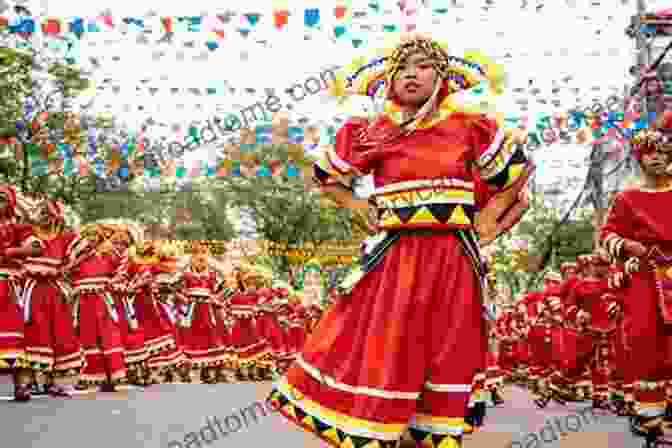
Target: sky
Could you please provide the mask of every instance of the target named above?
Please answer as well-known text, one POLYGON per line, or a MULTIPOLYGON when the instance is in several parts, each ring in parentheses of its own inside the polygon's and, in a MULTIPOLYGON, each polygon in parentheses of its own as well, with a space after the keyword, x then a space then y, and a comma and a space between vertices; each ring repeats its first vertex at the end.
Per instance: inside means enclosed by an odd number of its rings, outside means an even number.
MULTIPOLYGON (((138 44, 134 37, 111 31, 86 34, 78 50, 84 64, 93 56, 101 66, 95 70, 95 110, 113 112, 132 127, 151 115, 164 123, 185 125, 192 120, 204 120, 240 105, 245 106, 264 98, 264 88, 281 89, 319 73, 327 67, 345 65, 359 54, 367 54, 385 42, 385 33, 371 30, 402 19, 391 14, 352 20, 349 39, 330 39, 326 32, 308 31, 302 25, 303 9, 321 7, 324 29, 333 29, 330 20, 335 0, 285 2, 272 0, 166 2, 162 0, 88 0, 84 2, 59 0, 33 0, 28 4, 45 16, 94 16, 108 8, 116 16, 141 17, 152 11, 160 16, 214 14, 230 10, 243 13, 261 12, 263 17, 248 38, 241 37, 234 29, 245 24, 242 18, 234 18, 219 49, 209 52, 203 45, 208 33, 177 33, 175 42, 168 44, 138 44), (270 20, 273 8, 287 7, 294 15, 285 31, 277 31, 270 20), (185 91, 190 88, 202 89, 215 86, 219 91, 236 88, 237 94, 199 95, 185 91), (350 38, 363 37, 366 41, 365 49, 354 49, 350 38), (197 39, 195 49, 184 48, 184 40, 197 39), (256 88, 257 94, 240 94, 244 88, 256 88), (159 89, 155 95, 150 95, 148 87, 159 89), (169 88, 180 88, 179 94, 171 94, 169 88)), ((634 44, 623 32, 636 10, 636 0, 557 0, 549 1, 489 0, 491 6, 485 11, 486 0, 461 0, 462 7, 450 7, 449 13, 439 19, 424 8, 415 20, 418 29, 448 42, 451 52, 456 54, 465 49, 478 48, 503 64, 508 75, 507 92, 498 102, 499 109, 509 115, 552 113, 621 93, 632 80, 627 73, 635 58, 634 44), (520 110, 526 100, 528 111, 520 110)), ((341 111, 325 95, 315 95, 295 105, 293 116, 328 122, 341 111)), ((554 160, 545 167, 549 177, 560 176, 584 157, 587 148, 563 146, 562 150, 552 147, 545 149, 544 159, 554 160)), ((207 148, 187 156, 188 160, 201 159, 213 150, 207 148)), ((348 1, 353 9, 367 9, 368 0, 348 1)), ((648 1, 647 5, 652 11, 667 6, 665 1, 648 1)), ((383 9, 393 9, 396 1, 380 1, 383 9)), ((434 8, 450 2, 446 1, 425 1, 434 8)))

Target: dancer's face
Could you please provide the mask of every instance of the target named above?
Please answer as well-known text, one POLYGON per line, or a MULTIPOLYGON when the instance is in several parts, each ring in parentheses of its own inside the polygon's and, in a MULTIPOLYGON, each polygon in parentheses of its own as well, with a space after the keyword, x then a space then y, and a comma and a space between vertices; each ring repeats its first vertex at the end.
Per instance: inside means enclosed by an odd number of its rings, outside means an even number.
POLYGON ((394 92, 404 106, 420 107, 426 102, 433 92, 438 76, 431 59, 421 51, 410 55, 407 59, 400 64, 399 69, 395 75, 393 81, 393 88, 394 92))

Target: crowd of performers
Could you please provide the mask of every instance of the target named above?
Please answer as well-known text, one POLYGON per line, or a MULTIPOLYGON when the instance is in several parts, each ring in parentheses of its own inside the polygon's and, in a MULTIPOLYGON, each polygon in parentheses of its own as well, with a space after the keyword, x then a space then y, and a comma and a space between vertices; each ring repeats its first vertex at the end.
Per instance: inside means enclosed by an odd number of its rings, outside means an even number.
POLYGON ((13 375, 16 401, 27 401, 35 394, 70 397, 74 389, 112 391, 122 382, 142 386, 165 382, 226 382, 238 380, 264 380, 284 369, 301 347, 321 313, 317 305, 304 306, 298 294, 277 286, 267 272, 252 265, 241 266, 226 274, 211 255, 206 242, 194 241, 189 256, 175 257, 166 243, 143 239, 141 229, 132 223, 109 220, 86 225, 78 229, 65 228, 62 204, 47 198, 28 201, 11 186, 1 186, 0 191, 0 244, 0 369, 13 375))
POLYGON ((594 253, 578 257, 575 263, 563 263, 561 273, 546 275, 543 290, 525 293, 498 317, 495 331, 499 345, 497 364, 504 374, 515 381, 525 381, 536 395, 535 403, 542 408, 552 401, 562 403, 575 400, 591 399, 594 407, 630 417, 631 427, 635 433, 646 437, 648 447, 664 434, 672 418, 672 223, 665 204, 672 199, 672 114, 666 113, 654 126, 638 133, 633 139, 633 150, 642 170, 640 184, 626 187, 614 197, 608 215, 600 230, 599 247, 594 253))

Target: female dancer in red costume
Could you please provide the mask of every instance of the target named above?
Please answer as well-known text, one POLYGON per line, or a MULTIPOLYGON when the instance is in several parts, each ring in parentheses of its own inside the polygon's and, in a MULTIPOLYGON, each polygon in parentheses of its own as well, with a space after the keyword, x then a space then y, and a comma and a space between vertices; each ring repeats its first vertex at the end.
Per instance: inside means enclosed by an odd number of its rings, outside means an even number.
POLYGON ((153 287, 156 275, 160 272, 160 248, 158 243, 146 240, 138 244, 136 248, 137 252, 130 260, 129 272, 131 277, 130 282, 129 294, 134 295, 134 304, 137 318, 145 333, 145 345, 149 355, 147 366, 151 377, 146 380, 151 383, 170 380, 173 372, 184 360, 184 356, 177 346, 176 337, 176 328, 178 317, 170 318, 175 314, 172 310, 164 308, 153 287))
POLYGON ((257 368, 257 362, 271 352, 267 341, 260 336, 257 330, 255 318, 258 303, 257 290, 264 286, 264 276, 252 267, 246 267, 238 271, 239 291, 231 296, 229 300, 231 312, 235 320, 232 332, 232 341, 237 353, 239 369, 239 376, 243 379, 252 379, 259 380, 263 379, 261 369, 257 368))
MULTIPOLYGON (((26 361, 24 331, 25 326, 23 310, 18 295, 22 292, 20 287, 21 267, 19 259, 31 254, 37 255, 39 249, 31 244, 21 247, 32 233, 32 226, 28 224, 18 224, 16 215, 17 197, 15 188, 3 184, 0 188, 0 238, 2 242, 2 257, 0 257, 0 369, 12 370, 14 382, 14 393, 16 401, 28 401, 31 396, 30 385, 33 377, 31 365, 26 361)), ((41 366, 46 369, 47 364, 41 366)))
POLYGON ((672 339, 667 328, 672 321, 672 295, 670 291, 670 271, 672 256, 672 219, 666 207, 660 205, 672 201, 672 113, 666 113, 655 128, 642 130, 633 139, 634 153, 642 169, 643 175, 641 185, 626 189, 616 195, 601 233, 602 244, 614 258, 624 263, 625 270, 629 277, 624 292, 624 313, 629 319, 628 341, 631 357, 624 382, 633 385, 640 429, 653 437, 659 433, 665 414, 672 415, 672 399, 666 399, 666 387, 672 379, 669 356, 672 352, 672 339))
POLYGON ((258 332, 260 336, 268 341, 271 352, 273 366, 279 362, 281 362, 287 351, 286 338, 282 327, 278 321, 276 312, 278 308, 277 304, 278 292, 276 289, 264 288, 259 291, 260 300, 256 319, 258 332))
POLYGON ((384 70, 365 91, 384 82, 388 101, 385 112, 372 121, 353 118, 338 131, 335 148, 328 150, 315 168, 323 188, 345 204, 353 200, 348 176, 373 173, 376 190, 374 196, 381 233, 369 243, 362 267, 344 280, 341 299, 330 307, 287 375, 278 382, 269 399, 282 415, 336 447, 365 446, 394 447, 407 427, 419 446, 446 448, 460 447, 466 406, 475 373, 484 369, 487 343, 482 301, 483 271, 475 228, 485 244, 521 216, 524 187, 531 168, 520 145, 492 119, 473 111, 457 112, 453 92, 472 87, 487 77, 487 68, 452 57, 433 40, 418 37, 402 42, 384 63, 384 70), (517 217, 501 219, 514 206, 517 217), (481 212, 475 224, 475 211, 481 212))
MULTIPOLYGON (((145 342, 145 334, 144 330, 137 320, 134 303, 135 295, 130 293, 130 281, 132 274, 127 267, 126 272, 110 285, 111 293, 114 300, 115 308, 119 321, 119 327, 124 348, 124 357, 127 370, 128 383, 147 387, 149 374, 146 364, 149 354, 145 342)), ((135 234, 134 239, 137 243, 141 238, 141 228, 137 225, 129 224, 129 228, 135 234)), ((123 232, 117 232, 119 238, 125 239, 127 235, 123 232)))
POLYGON ((79 374, 84 362, 83 352, 73 324, 73 310, 70 291, 63 282, 63 273, 68 272, 71 261, 83 254, 77 244, 80 240, 76 233, 64 230, 64 204, 45 199, 38 205, 37 222, 29 239, 37 250, 34 254, 26 258, 23 266, 26 278, 22 300, 26 321, 26 353, 29 361, 36 363, 47 363, 48 387, 51 394, 59 396, 69 396, 68 383, 79 374), (65 381, 61 384, 56 384, 61 380, 65 381))
POLYGON ((222 337, 219 333, 216 318, 216 310, 214 305, 217 300, 215 292, 218 285, 217 274, 209 266, 209 258, 208 247, 200 242, 193 242, 192 247, 192 253, 189 267, 181 275, 182 288, 178 291, 178 295, 187 306, 185 321, 182 330, 182 342, 185 355, 194 372, 196 377, 207 383, 213 383, 216 378, 215 371, 223 366, 226 356, 226 350, 222 337))
POLYGON ((86 226, 81 232, 87 244, 87 254, 74 261, 70 266, 70 274, 75 293, 74 312, 80 340, 85 351, 86 364, 80 375, 80 387, 85 388, 89 385, 99 385, 102 391, 114 392, 117 384, 126 379, 126 364, 124 344, 120 327, 122 322, 115 306, 110 285, 119 282, 123 284, 126 277, 128 264, 128 250, 138 236, 125 224, 114 222, 101 222, 86 226))

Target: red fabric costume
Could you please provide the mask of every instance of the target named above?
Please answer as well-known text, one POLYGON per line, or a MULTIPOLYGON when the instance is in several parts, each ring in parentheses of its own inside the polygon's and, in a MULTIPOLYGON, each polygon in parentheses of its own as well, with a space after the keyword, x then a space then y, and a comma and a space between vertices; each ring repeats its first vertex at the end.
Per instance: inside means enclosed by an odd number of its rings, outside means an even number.
POLYGON ((132 261, 129 269, 132 274, 131 289, 135 294, 134 304, 138 321, 145 333, 145 345, 149 355, 147 362, 148 367, 156 372, 172 369, 184 361, 184 356, 181 350, 176 345, 176 326, 178 317, 174 308, 160 301, 160 294, 156 293, 154 286, 156 276, 160 275, 162 271, 160 267, 158 258, 132 261))
MULTIPOLYGON (((478 250, 473 240, 474 212, 495 192, 515 184, 527 163, 522 151, 516 151, 494 121, 482 116, 444 115, 422 129, 375 150, 358 147, 358 137, 371 123, 351 119, 338 131, 335 147, 318 167, 317 174, 323 179, 326 172, 333 180, 354 173, 373 173, 376 190, 374 196, 379 214, 379 228, 389 232, 377 236, 395 238, 384 251, 374 247, 376 263, 347 287, 338 301, 327 310, 313 336, 309 338, 296 362, 277 386, 271 397, 279 403, 281 413, 300 423, 306 414, 317 423, 305 427, 335 444, 349 435, 389 441, 397 440, 407 427, 437 434, 463 434, 466 407, 474 375, 484 369, 487 337, 483 320, 478 250), (487 164, 496 159, 501 160, 496 166, 487 164)), ((392 118, 385 116, 377 121, 370 133, 397 128, 392 118)))
POLYGON ((513 333, 512 327, 514 318, 512 310, 506 310, 497 318, 496 322, 495 331, 498 343, 499 365, 503 375, 508 376, 512 375, 516 366, 517 361, 516 356, 516 339, 513 333))
POLYGON ((92 254, 77 262, 71 269, 71 281, 76 293, 75 310, 75 321, 78 326, 79 337, 85 352, 86 364, 80 375, 80 381, 89 384, 102 384, 110 381, 116 382, 126 377, 125 352, 120 326, 121 322, 111 295, 111 284, 124 277, 128 264, 128 253, 97 253, 95 247, 90 247, 92 254))
POLYGON ((542 291, 526 293, 523 300, 526 310, 526 320, 529 328, 527 336, 527 341, 529 345, 529 355, 528 374, 531 380, 538 380, 545 371, 550 367, 552 354, 550 343, 546 342, 547 338, 547 327, 537 322, 545 296, 542 291))
POLYGON ((256 320, 257 329, 260 336, 268 341, 271 352, 274 359, 279 359, 283 358, 288 350, 284 331, 277 319, 276 315, 278 294, 279 295, 278 291, 265 288, 258 291, 260 298, 256 320))
POLYGON ((657 247, 660 255, 647 256, 639 261, 639 269, 632 269, 627 285, 623 292, 624 313, 629 319, 628 343, 632 357, 626 372, 625 384, 633 384, 641 412, 645 414, 657 414, 664 411, 665 392, 661 384, 672 379, 672 373, 669 367, 672 339, 666 329, 662 311, 663 307, 661 298, 669 286, 665 281, 658 282, 655 271, 650 267, 654 264, 665 266, 670 263, 664 259, 672 254, 672 217, 665 206, 672 198, 672 191, 653 191, 642 189, 630 189, 619 193, 615 198, 601 233, 601 240, 614 257, 624 257, 621 240, 624 238, 642 243, 648 248, 657 247))
POLYGON ((75 233, 64 232, 52 239, 42 240, 33 235, 28 240, 38 242, 41 247, 40 257, 27 257, 24 264, 26 279, 24 286, 24 309, 27 321, 25 333, 26 352, 30 362, 47 363, 54 374, 77 374, 84 363, 83 353, 73 325, 73 308, 70 304, 67 290, 63 283, 63 271, 68 269, 72 257, 77 257, 80 253, 76 246, 79 239, 75 233))
POLYGON ((218 331, 214 301, 217 278, 214 271, 208 270, 198 272, 189 268, 182 276, 182 290, 177 293, 182 296, 184 301, 187 305, 181 335, 184 353, 193 368, 201 368, 222 365, 226 359, 226 349, 222 337, 218 331))
POLYGON ((256 292, 246 292, 242 291, 234 294, 230 297, 229 301, 231 313, 235 319, 232 330, 232 342, 235 348, 239 365, 243 367, 252 365, 262 358, 270 353, 268 342, 262 338, 257 329, 255 319, 255 314, 257 310, 258 297, 256 292))
POLYGON ((293 304, 295 305, 290 305, 291 311, 288 317, 287 339, 287 343, 290 352, 297 353, 301 351, 306 341, 307 336, 306 325, 308 319, 307 310, 301 304, 293 304))
MULTIPOLYGON (((25 325, 23 312, 18 295, 21 291, 22 282, 20 261, 2 257, 0 261, 0 368, 5 369, 24 366, 26 362, 24 332, 25 325)), ((7 205, 5 209, 0 211, 0 240, 2 245, 1 250, 20 246, 32 233, 32 226, 23 224, 16 224, 15 212, 16 202, 16 195, 14 189, 8 186, 1 186, 0 190, 7 199, 7 205)), ((43 369, 49 367, 46 362, 35 367, 43 369)))

